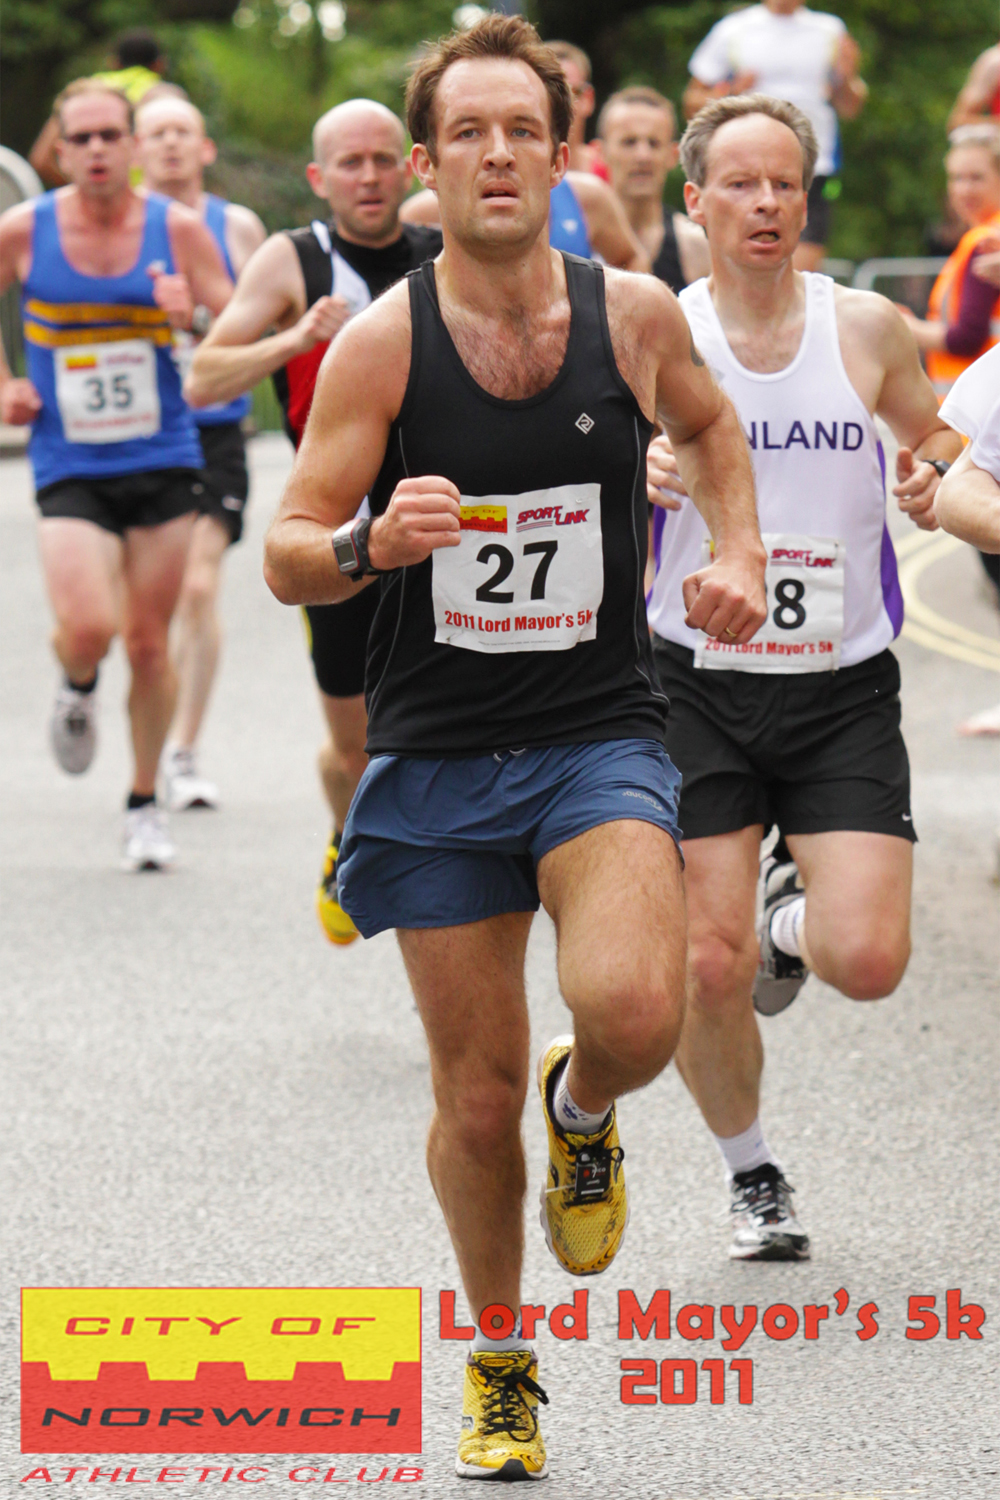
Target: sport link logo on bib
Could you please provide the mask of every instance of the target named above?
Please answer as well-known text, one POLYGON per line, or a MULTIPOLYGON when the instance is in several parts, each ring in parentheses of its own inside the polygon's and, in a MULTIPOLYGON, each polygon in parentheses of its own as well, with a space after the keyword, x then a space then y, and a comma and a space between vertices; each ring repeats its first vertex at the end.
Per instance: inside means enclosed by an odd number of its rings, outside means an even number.
POLYGON ((586 483, 507 496, 461 497, 461 544, 433 551, 433 600, 437 642, 486 653, 563 650, 596 637, 596 617, 603 595, 603 556, 599 483, 586 483))
POLYGON ((25 1288, 22 1292, 22 1453, 413 1453, 421 1450, 420 1289, 25 1288))

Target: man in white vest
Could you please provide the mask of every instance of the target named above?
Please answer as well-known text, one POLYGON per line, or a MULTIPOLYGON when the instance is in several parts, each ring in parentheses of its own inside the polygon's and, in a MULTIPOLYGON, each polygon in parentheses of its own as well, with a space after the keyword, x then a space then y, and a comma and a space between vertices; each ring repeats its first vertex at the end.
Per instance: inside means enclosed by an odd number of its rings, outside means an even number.
MULTIPOLYGON (((247 263, 230 303, 197 350, 184 392, 194 407, 230 400, 272 375, 285 416, 287 434, 297 446, 305 426, 318 370, 328 345, 352 315, 441 248, 440 230, 400 222, 399 209, 412 181, 402 122, 383 105, 362 99, 344 102, 323 115, 313 130, 314 161, 306 168, 310 186, 332 211, 332 221, 317 220, 308 228, 273 234, 247 263)), ((364 590, 345 603, 306 609, 311 655, 329 735, 319 757, 320 773, 334 823, 316 896, 317 915, 329 940, 340 945, 353 941, 358 931, 336 901, 336 865, 341 835, 351 799, 365 767, 366 714, 363 688, 368 636, 378 591, 364 590)))
POLYGON ((762 1132, 758 1109, 763 1050, 754 1009, 771 1016, 790 1004, 811 971, 853 1000, 880 999, 895 990, 908 963, 913 831, 907 753, 900 733, 899 668, 889 647, 902 626, 902 601, 886 518, 884 459, 874 418, 883 417, 900 444, 893 495, 918 526, 934 528, 934 491, 962 443, 942 420, 907 326, 889 301, 792 268, 818 149, 812 125, 796 106, 759 94, 715 100, 689 126, 681 145, 688 213, 707 232, 713 272, 679 295, 695 346, 737 408, 752 452, 761 529, 768 552, 768 619, 747 645, 701 635, 684 624, 683 579, 701 565, 709 546, 704 523, 680 484, 666 438, 655 439, 648 455, 657 570, 649 607, 657 668, 670 704, 665 747, 684 777, 680 807, 689 909, 689 1002, 676 1062, 723 1155, 732 1194, 734 1259, 798 1259, 808 1255, 809 1240, 793 1212, 790 1188, 762 1132), (763 863, 763 916, 755 934, 755 899, 762 839, 775 826, 780 839, 763 863))

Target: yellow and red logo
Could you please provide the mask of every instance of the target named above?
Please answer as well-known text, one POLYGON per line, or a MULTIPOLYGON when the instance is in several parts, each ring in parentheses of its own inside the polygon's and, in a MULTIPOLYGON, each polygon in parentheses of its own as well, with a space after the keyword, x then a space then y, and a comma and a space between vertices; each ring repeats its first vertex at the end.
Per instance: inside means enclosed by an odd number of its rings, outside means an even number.
POLYGON ((506 505, 486 504, 463 504, 460 509, 461 513, 460 526, 462 530, 472 530, 507 533, 507 509, 506 505))
POLYGON ((421 1450, 420 1290, 416 1288, 306 1289, 87 1288, 75 1289, 22 1289, 22 1452, 234 1453, 415 1453, 421 1450))
POLYGON ((65 366, 67 370, 71 370, 92 369, 97 368, 98 361, 95 355, 70 355, 65 356, 65 366))

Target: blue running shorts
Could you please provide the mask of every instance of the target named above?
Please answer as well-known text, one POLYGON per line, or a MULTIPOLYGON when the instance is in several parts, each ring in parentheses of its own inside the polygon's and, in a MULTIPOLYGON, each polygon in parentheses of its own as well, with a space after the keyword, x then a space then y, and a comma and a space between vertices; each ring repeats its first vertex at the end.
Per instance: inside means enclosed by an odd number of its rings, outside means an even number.
POLYGON ((337 866, 338 901, 367 939, 388 928, 434 928, 466 924, 509 912, 537 910, 540 904, 535 869, 548 851, 603 823, 629 819, 653 823, 680 843, 677 810, 681 778, 660 743, 651 739, 628 739, 498 752, 490 755, 435 759, 380 755, 372 758, 359 785, 347 818, 337 866))

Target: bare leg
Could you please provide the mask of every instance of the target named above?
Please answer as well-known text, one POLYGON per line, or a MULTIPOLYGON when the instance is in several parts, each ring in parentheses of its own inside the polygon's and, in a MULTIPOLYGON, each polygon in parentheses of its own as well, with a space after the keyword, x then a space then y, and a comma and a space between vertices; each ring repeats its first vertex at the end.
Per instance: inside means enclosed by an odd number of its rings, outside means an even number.
POLYGON ((484 1307, 495 1301, 515 1310, 520 1304, 525 1169, 520 1124, 527 1083, 529 1030, 524 984, 524 958, 532 913, 515 913, 453 928, 398 931, 399 943, 428 1039, 435 1104, 427 1151, 429 1173, 455 1249, 470 1307, 477 1321, 484 1307))
POLYGON ((46 585, 56 622, 52 638, 53 648, 70 682, 80 684, 91 682, 119 627, 123 546, 118 537, 91 522, 74 518, 43 518, 39 524, 39 548, 46 585))
POLYGON ((154 794, 159 759, 175 707, 177 682, 168 651, 168 628, 179 595, 189 546, 193 519, 189 514, 155 527, 130 529, 125 538, 125 603, 123 637, 133 676, 128 701, 135 762, 134 792, 141 795, 154 794))
POLYGON ((688 1007, 676 1057, 677 1067, 714 1135, 731 1138, 749 1128, 757 1117, 764 1053, 752 1001, 752 987, 759 957, 754 928, 755 898, 762 826, 755 825, 730 834, 687 840, 684 844, 689 921, 688 1007))
POLYGON ((803 957, 812 972, 850 998, 860 1000, 880 999, 892 993, 899 983, 909 961, 913 846, 908 840, 891 835, 849 831, 836 831, 810 835, 788 835, 786 841, 800 872, 806 891, 803 957))
POLYGON ((338 829, 343 829, 352 798, 367 764, 367 756, 364 749, 367 732, 367 720, 364 696, 334 698, 320 692, 319 696, 329 729, 329 738, 319 753, 318 763, 325 794, 338 829))
POLYGON ((686 922, 680 858, 669 834, 649 823, 626 820, 601 825, 551 850, 538 864, 540 895, 557 928, 559 981, 564 998, 573 1015, 575 1040, 566 1081, 573 1101, 589 1113, 605 1112, 618 1095, 644 1086, 666 1066, 676 1045, 683 1017, 686 922))
POLYGON ((229 544, 229 532, 217 518, 200 515, 194 525, 177 611, 176 669, 178 678, 177 708, 173 728, 173 739, 179 747, 192 750, 197 739, 215 676, 220 648, 221 633, 217 610, 222 561, 229 544))

